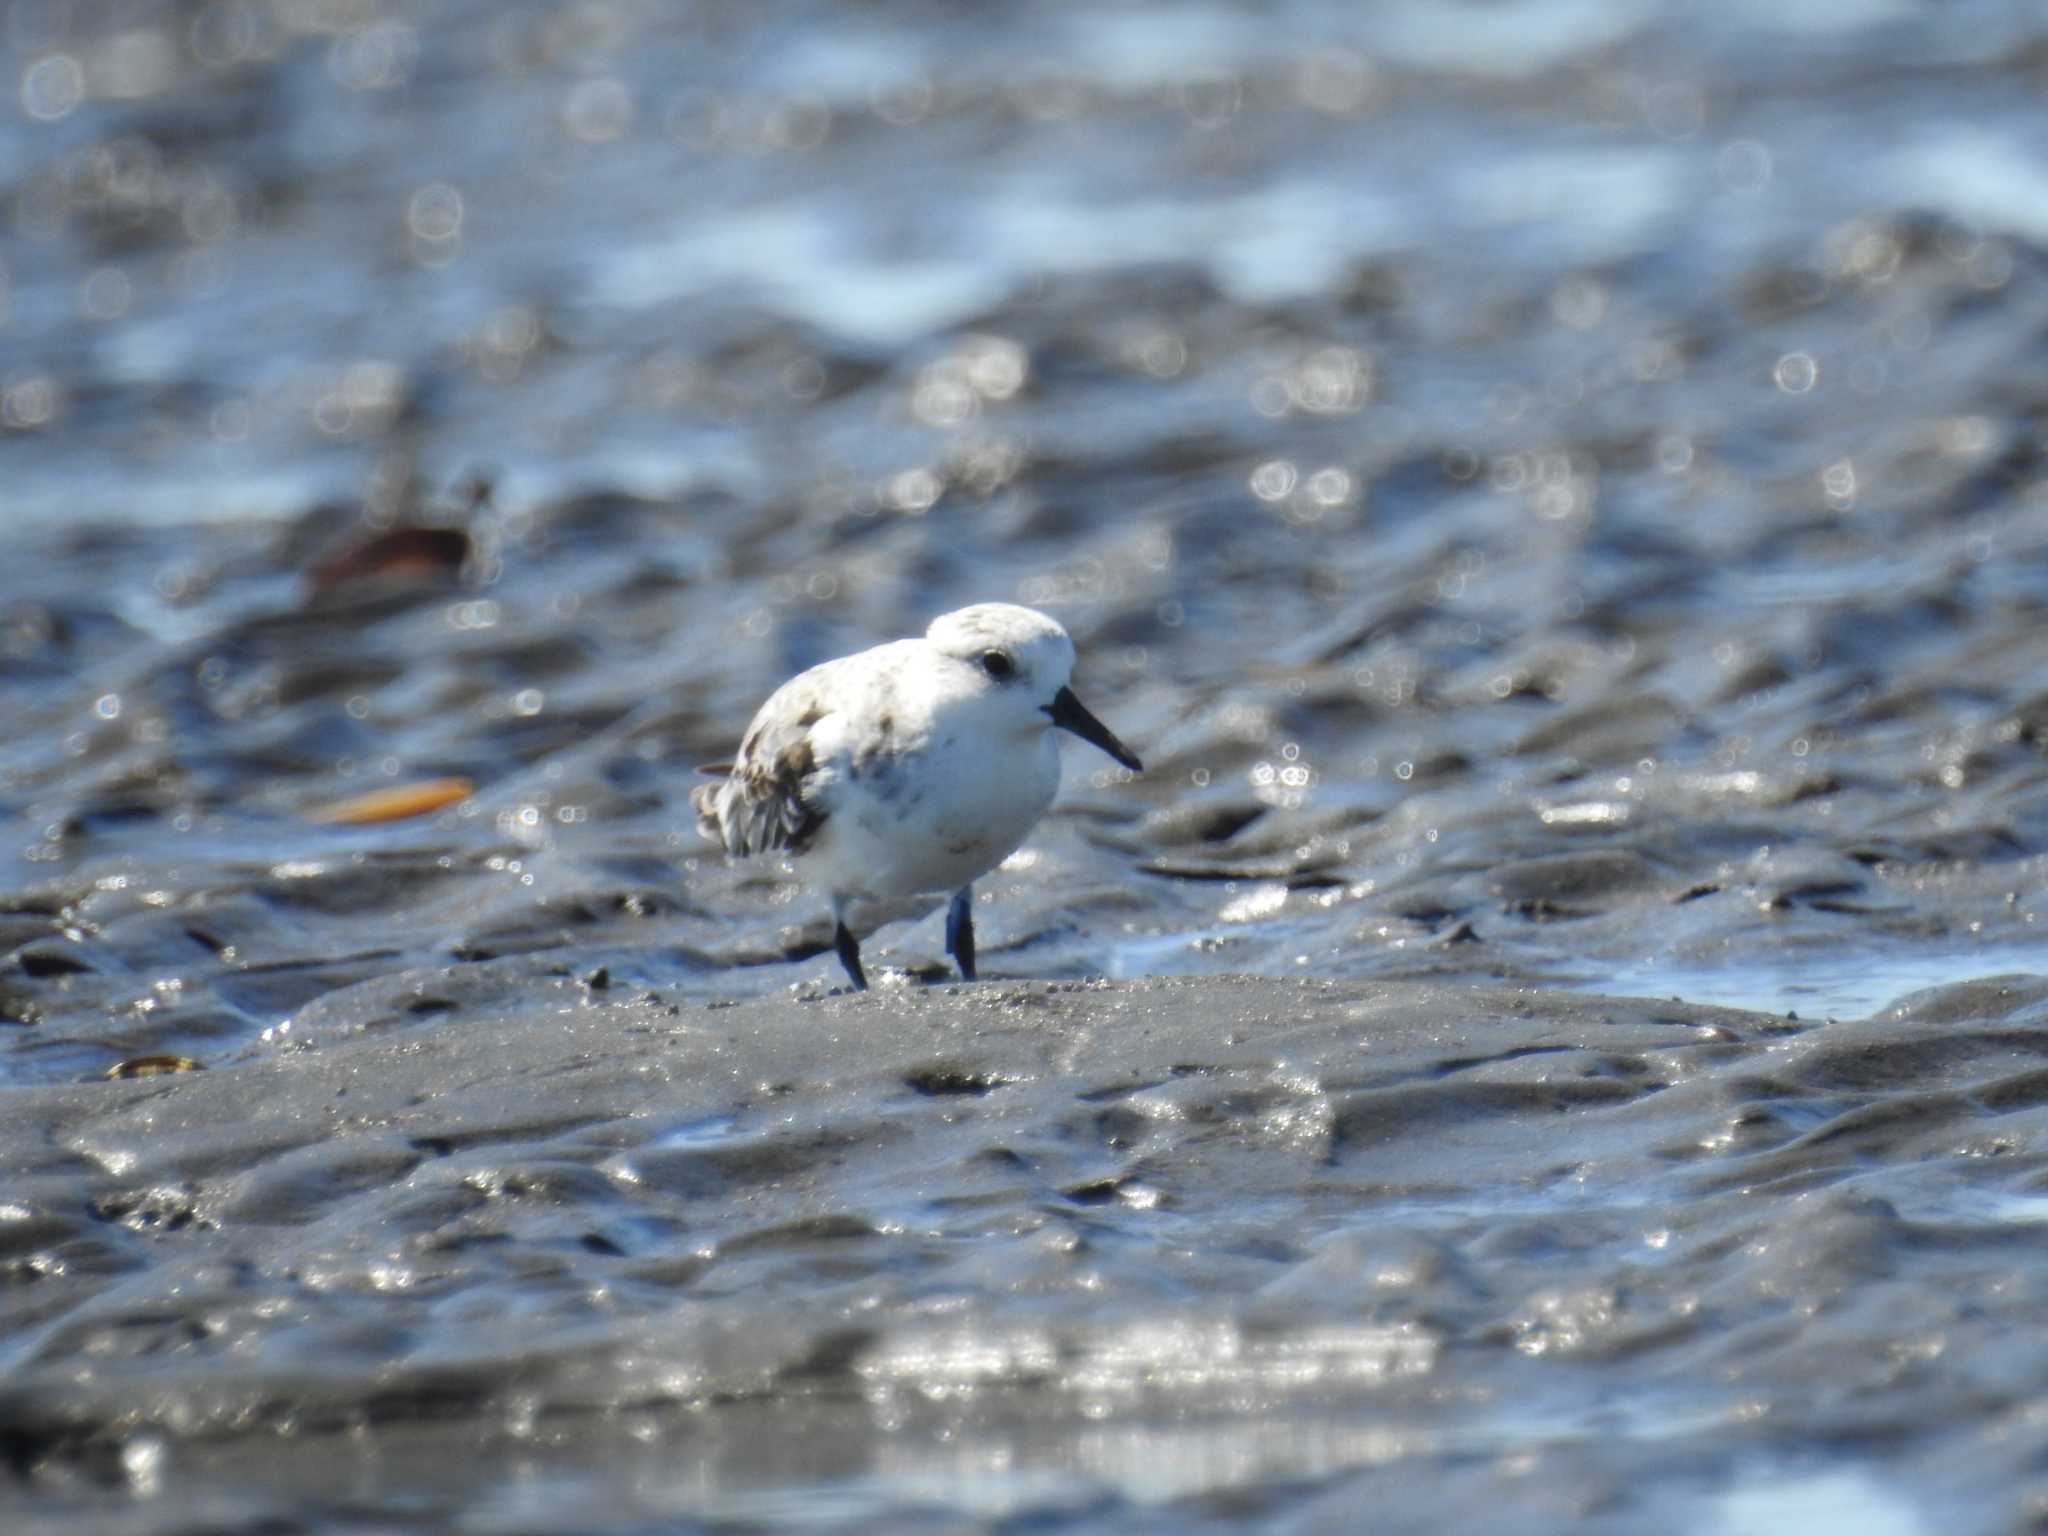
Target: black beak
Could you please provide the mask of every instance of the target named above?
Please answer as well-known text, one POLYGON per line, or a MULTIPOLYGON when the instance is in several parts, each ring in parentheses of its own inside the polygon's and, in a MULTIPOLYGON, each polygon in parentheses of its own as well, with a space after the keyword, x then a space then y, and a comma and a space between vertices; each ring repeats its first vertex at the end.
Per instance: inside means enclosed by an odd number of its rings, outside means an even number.
POLYGON ((1140 760, 1123 745, 1110 730, 1084 706, 1070 688, 1062 687, 1051 704, 1043 708, 1054 725, 1070 732, 1102 750, 1133 772, 1143 772, 1140 760))

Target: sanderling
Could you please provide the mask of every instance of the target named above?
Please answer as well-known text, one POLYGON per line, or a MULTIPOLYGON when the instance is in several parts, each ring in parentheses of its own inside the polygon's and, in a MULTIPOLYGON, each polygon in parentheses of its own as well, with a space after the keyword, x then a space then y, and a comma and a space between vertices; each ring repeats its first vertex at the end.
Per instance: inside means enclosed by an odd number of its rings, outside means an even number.
POLYGON ((966 980, 976 978, 971 883, 1014 852, 1049 807, 1060 782, 1060 759, 1053 728, 1071 731, 1137 773, 1143 765, 1068 687, 1076 652, 1064 628, 1043 613, 1010 604, 981 604, 939 616, 922 638, 896 641, 810 668, 778 688, 755 714, 733 764, 703 770, 723 777, 692 792, 700 830, 736 857, 779 850, 830 897, 836 951, 856 989, 867 987, 857 940, 845 921, 851 903, 950 891, 945 943, 966 980))

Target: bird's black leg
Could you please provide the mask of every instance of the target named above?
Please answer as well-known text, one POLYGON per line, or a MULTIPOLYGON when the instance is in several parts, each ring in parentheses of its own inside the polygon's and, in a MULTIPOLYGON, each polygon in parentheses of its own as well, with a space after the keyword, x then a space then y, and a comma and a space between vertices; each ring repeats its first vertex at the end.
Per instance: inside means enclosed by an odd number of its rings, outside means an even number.
POLYGON ((970 884, 957 892, 951 900, 946 917, 946 948, 957 961, 963 980, 976 980, 976 959, 972 912, 972 892, 970 884))
POLYGON ((866 991, 868 987, 860 959, 858 942, 843 920, 835 918, 834 947, 856 990, 866 991))

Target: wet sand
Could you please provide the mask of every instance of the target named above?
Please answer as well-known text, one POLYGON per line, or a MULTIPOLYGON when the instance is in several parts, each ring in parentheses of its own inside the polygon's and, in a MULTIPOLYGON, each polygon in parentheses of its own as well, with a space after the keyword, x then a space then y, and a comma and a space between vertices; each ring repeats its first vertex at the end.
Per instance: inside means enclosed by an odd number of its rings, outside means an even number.
POLYGON ((2048 1527, 2042 1348, 2048 872, 2048 258, 2041 27, 2012 5, 1664 8, 1576 4, 921 9, 917 7, 14 2, 0 33, 0 391, 0 1530, 147 1533, 775 1529, 1351 1531, 1365 1512, 1396 1528, 1945 1535, 2048 1527), (990 598, 1046 607, 1078 641, 1077 690, 1148 765, 1135 779, 1077 747, 1058 806, 977 896, 987 986, 953 988, 935 910, 865 940, 878 996, 837 998, 823 901, 773 865, 728 866, 696 835, 686 793, 785 677, 990 598), (162 1055, 206 1070, 108 1082, 107 1069, 162 1055))
POLYGON ((706 1004, 632 996, 526 961, 395 975, 294 1026, 287 1044, 194 1074, 16 1089, 0 1140, 9 1177, 0 1438, 19 1483, 9 1530, 163 1530, 276 1516, 291 1529, 347 1529, 351 1508, 403 1509, 427 1523, 497 1510, 491 1530, 694 1528, 961 1528, 1034 1513, 1076 1530, 1229 1529, 1251 1516, 1335 1531, 1365 1502, 1392 1522, 1479 1524, 1503 1498, 1529 1530, 1701 1529, 1748 1506, 1794 1512, 1816 1476, 1832 1510, 1901 1509, 1941 1530, 2009 1528, 2036 1516, 2027 1482, 2048 1446, 2036 1409, 2044 1281, 2020 1263, 2048 1218, 2048 979, 2013 977, 1922 995, 1869 1020, 1826 1023, 1684 1004, 1443 983, 1340 984, 1226 977, 1117 984, 1016 982, 706 1004), (1844 1446, 1883 1453, 1863 1471, 1840 1469, 1844 1446))

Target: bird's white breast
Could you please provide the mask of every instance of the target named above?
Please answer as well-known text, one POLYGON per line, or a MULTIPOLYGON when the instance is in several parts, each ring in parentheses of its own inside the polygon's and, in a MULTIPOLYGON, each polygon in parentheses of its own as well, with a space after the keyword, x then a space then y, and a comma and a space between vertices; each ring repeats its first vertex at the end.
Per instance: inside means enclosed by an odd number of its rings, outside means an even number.
POLYGON ((829 779, 820 794, 829 814, 816 842, 803 861, 804 872, 837 894, 882 899, 923 892, 958 890, 1014 852, 1052 803, 1061 777, 1058 749, 1049 724, 1019 711, 1017 699, 949 687, 945 669, 915 665, 876 682, 869 707, 851 709, 820 723, 812 742, 829 779))

